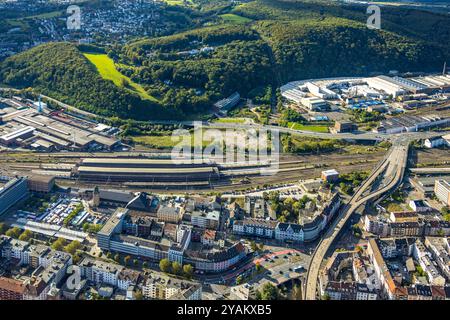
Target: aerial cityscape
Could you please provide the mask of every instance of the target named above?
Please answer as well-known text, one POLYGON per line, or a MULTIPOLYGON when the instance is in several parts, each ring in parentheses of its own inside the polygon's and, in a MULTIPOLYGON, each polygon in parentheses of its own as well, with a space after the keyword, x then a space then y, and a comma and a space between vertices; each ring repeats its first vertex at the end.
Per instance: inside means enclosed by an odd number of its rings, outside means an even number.
MULTIPOLYGON (((176 300, 180 301, 379 300, 450 300, 450 41, 450 2, 442 1, 253 0, 0 0, 0 253, 0 300, 176 300)), ((217 310, 184 307, 177 313, 208 316, 217 310)), ((271 314, 270 305, 252 310, 257 314, 271 314)), ((248 311, 230 308, 228 314, 241 315, 248 311)))

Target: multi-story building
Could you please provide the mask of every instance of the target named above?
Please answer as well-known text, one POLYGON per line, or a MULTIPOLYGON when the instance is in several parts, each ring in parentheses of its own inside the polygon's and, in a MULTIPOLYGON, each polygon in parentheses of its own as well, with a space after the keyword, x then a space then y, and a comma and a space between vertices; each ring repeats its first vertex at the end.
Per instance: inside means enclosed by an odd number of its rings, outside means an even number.
POLYGON ((239 220, 234 222, 233 227, 233 232, 237 234, 267 238, 275 238, 275 229, 278 223, 279 222, 269 220, 257 219, 245 219, 243 220, 239 220))
POLYGON ((157 217, 159 221, 174 223, 178 223, 181 219, 182 215, 181 211, 179 207, 160 206, 160 207, 157 212, 157 217))
POLYGON ((389 224, 390 228, 390 235, 396 237, 413 236, 417 236, 422 234, 423 229, 419 223, 417 222, 393 222, 389 224))
POLYGON ((315 240, 320 234, 320 233, 332 219, 337 211, 339 210, 341 203, 341 199, 338 193, 334 193, 323 206, 321 211, 313 214, 306 214, 306 216, 299 219, 299 223, 281 223, 273 220, 253 219, 247 219, 235 221, 233 225, 233 232, 240 235, 252 236, 266 238, 274 238, 283 241, 305 242, 315 240))
POLYGON ((211 251, 207 252, 195 251, 189 251, 187 255, 183 260, 187 263, 193 265, 196 270, 202 270, 208 272, 222 272, 230 268, 242 259, 247 255, 247 251, 245 247, 241 242, 237 242, 237 243, 230 247, 219 251, 211 251))
POLYGON ((26 287, 23 281, 18 280, 10 278, 2 277, 0 277, 0 300, 23 300, 23 296, 26 289, 26 287))
POLYGON ((0 188, 0 215, 2 214, 19 201, 23 199, 28 196, 27 179, 25 178, 14 178, 6 183, 3 187, 0 188))
POLYGON ((79 264, 82 277, 85 277, 96 284, 107 284, 113 286, 117 288, 119 275, 123 270, 125 268, 119 265, 105 262, 99 260, 95 260, 91 258, 85 257, 79 264))
POLYGON ((387 219, 381 219, 377 216, 365 215, 364 220, 364 229, 368 232, 378 235, 381 237, 385 237, 389 235, 390 232, 389 223, 387 219))
POLYGON ((29 191, 34 192, 43 193, 47 193, 51 191, 55 185, 55 178, 54 176, 34 175, 28 178, 28 187, 29 191))
POLYGON ((213 210, 215 211, 206 212, 200 211, 194 211, 191 215, 191 221, 192 225, 201 228, 213 229, 215 230, 219 229, 220 223, 220 218, 221 216, 220 211, 213 210))
POLYGON ((133 270, 124 268, 119 273, 117 277, 117 287, 122 290, 127 291, 131 287, 136 286, 139 282, 141 277, 141 273, 138 272, 133 270))
POLYGON ((7 259, 15 259, 19 265, 25 265, 29 264, 30 260, 29 253, 29 243, 24 241, 18 240, 4 235, 0 235, 1 252, 1 256, 7 259))
POLYGON ((446 282, 445 278, 441 275, 435 264, 437 265, 433 258, 431 252, 427 250, 426 246, 419 240, 416 240, 413 252, 413 256, 422 268, 427 275, 429 282, 433 285, 444 286, 446 282))
POLYGON ((285 241, 303 242, 304 238, 304 234, 303 230, 301 226, 297 224, 279 223, 278 224, 275 230, 275 239, 285 241))
POLYGON ((429 249, 432 254, 434 259, 442 272, 449 281, 450 279, 450 247, 448 238, 438 237, 425 237, 425 246, 429 249))
POLYGON ((160 275, 152 274, 143 282, 142 289, 143 296, 149 299, 172 300, 176 299, 187 300, 201 300, 202 292, 202 286, 198 283, 190 281, 181 280, 160 275))
POLYGON ((445 180, 440 179, 435 181, 435 186, 434 191, 437 198, 443 203, 448 206, 450 206, 450 182, 445 180))
POLYGON ((371 238, 368 243, 367 252, 371 262, 374 267, 375 272, 381 284, 382 289, 385 295, 390 299, 395 299, 397 292, 397 286, 392 277, 383 257, 381 252, 380 252, 379 248, 375 239, 371 238))

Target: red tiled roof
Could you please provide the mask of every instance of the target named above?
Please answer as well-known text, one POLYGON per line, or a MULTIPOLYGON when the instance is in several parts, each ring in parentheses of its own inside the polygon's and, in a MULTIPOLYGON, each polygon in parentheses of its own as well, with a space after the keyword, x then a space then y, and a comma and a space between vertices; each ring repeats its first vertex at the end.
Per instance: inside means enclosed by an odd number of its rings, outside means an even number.
POLYGON ((25 290, 25 286, 21 281, 9 278, 1 277, 0 278, 0 289, 20 294, 23 294, 25 290))

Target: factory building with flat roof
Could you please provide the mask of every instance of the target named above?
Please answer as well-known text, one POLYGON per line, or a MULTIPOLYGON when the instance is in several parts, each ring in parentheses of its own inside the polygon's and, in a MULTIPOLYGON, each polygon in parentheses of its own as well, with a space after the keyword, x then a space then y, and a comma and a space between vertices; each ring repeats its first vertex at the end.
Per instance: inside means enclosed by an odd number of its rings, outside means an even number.
POLYGON ((394 117, 381 121, 379 126, 372 131, 379 133, 394 134, 404 132, 414 132, 419 130, 424 129, 446 125, 450 123, 450 118, 441 117, 434 115, 424 116, 406 115, 404 116, 394 117))
POLYGON ((50 112, 46 107, 36 110, 36 104, 29 100, 16 97, 11 99, 0 99, 0 124, 5 124, 0 127, 0 144, 9 147, 19 146, 32 149, 39 151, 50 151, 62 149, 79 150, 112 150, 121 143, 110 131, 104 132, 107 128, 109 130, 116 129, 105 125, 99 124, 97 122, 80 119, 61 111, 50 112))

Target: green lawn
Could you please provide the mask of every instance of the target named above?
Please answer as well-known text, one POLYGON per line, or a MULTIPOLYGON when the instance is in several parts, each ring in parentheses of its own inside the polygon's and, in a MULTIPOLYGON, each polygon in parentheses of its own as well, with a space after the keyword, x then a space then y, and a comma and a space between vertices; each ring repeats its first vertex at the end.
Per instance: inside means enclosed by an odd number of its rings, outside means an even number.
POLYGON ((154 136, 147 135, 143 136, 139 136, 131 137, 134 143, 156 148, 170 148, 174 146, 175 144, 176 143, 171 141, 171 136, 154 136))
POLYGON ((249 23, 250 22, 254 20, 244 17, 234 14, 223 14, 219 16, 225 21, 225 22, 241 24, 249 23))
POLYGON ((212 122, 223 123, 244 123, 245 121, 245 119, 243 118, 218 118, 220 119, 216 119, 212 122))
POLYGON ((404 211, 403 207, 400 205, 396 203, 389 203, 387 207, 387 210, 390 212, 399 212, 404 211))
POLYGON ((125 88, 130 91, 137 93, 141 98, 157 102, 158 100, 147 93, 144 88, 140 85, 134 82, 129 78, 119 72, 116 68, 114 61, 105 54, 87 53, 83 53, 88 60, 95 65, 97 69, 100 74, 104 79, 113 81, 116 86, 120 87, 124 87, 124 81, 128 83, 128 84, 125 88))
POLYGON ((327 133, 328 131, 328 126, 324 125, 305 125, 298 123, 292 122, 288 122, 288 127, 295 130, 300 130, 316 132, 323 133, 327 133))
MULTIPOLYGON (((162 149, 172 148, 176 145, 180 144, 182 140, 180 137, 178 140, 172 141, 172 135, 165 135, 161 136, 151 135, 143 135, 141 136, 135 136, 131 137, 134 143, 144 145, 149 147, 158 148, 164 148, 162 149)), ((195 133, 191 132, 191 146, 194 147, 194 134, 195 133)), ((201 141, 203 147, 207 146, 211 143, 208 141, 201 141)))
MULTIPOLYGON (((154 148, 158 148, 165 149, 172 148, 176 145, 179 145, 183 139, 179 138, 173 142, 171 133, 166 135, 159 136, 155 135, 150 135, 132 136, 130 137, 134 143, 154 148)), ((203 129, 202 135, 203 139, 201 142, 202 147, 204 148, 211 145, 214 139, 207 140, 205 134, 207 129, 203 129)), ((194 132, 192 129, 190 132, 191 143, 191 147, 194 147, 194 132)), ((224 136, 225 134, 225 130, 219 129, 212 129, 221 131, 224 136)))

